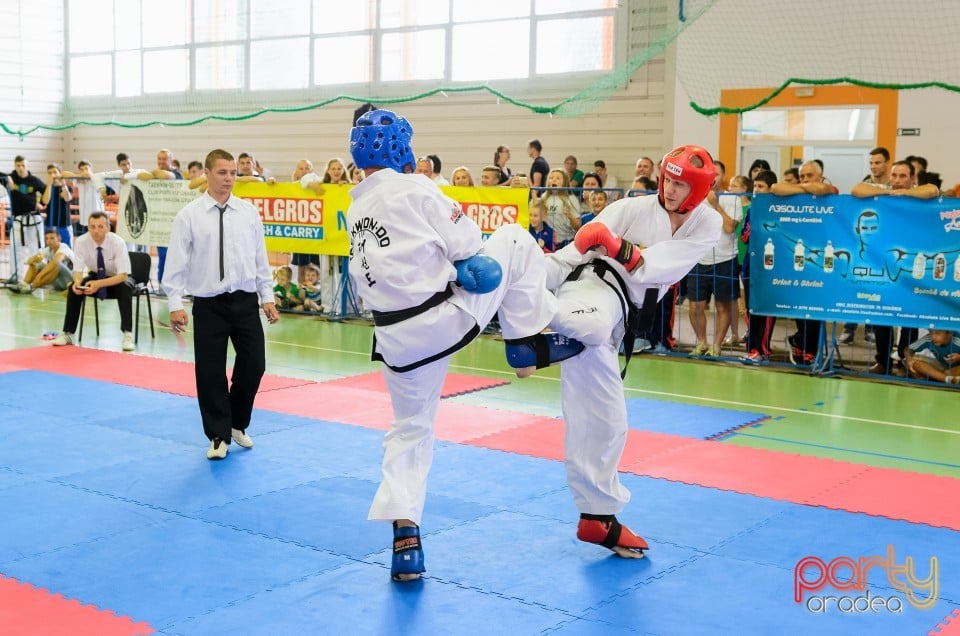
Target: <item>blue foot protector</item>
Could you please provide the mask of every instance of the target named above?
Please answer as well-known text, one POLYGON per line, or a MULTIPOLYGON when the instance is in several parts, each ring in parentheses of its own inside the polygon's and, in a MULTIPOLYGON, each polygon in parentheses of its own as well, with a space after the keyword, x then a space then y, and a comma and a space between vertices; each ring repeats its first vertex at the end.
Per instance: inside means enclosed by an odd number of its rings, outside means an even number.
POLYGON ((424 557, 418 526, 398 526, 395 521, 393 525, 394 532, 393 552, 391 570, 391 578, 398 582, 417 580, 424 571, 424 557))
POLYGON ((541 369, 579 354, 584 348, 583 343, 555 332, 537 334, 525 338, 505 340, 507 362, 511 367, 520 369, 530 367, 541 369))

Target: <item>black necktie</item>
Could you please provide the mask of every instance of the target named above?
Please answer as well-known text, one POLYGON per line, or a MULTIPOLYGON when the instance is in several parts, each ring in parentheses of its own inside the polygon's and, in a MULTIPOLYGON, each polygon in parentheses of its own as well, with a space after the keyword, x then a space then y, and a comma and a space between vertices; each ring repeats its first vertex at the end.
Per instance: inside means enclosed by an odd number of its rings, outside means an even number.
MULTIPOLYGON (((97 278, 101 280, 107 277, 106 273, 104 256, 103 255, 103 247, 97 247, 97 278)), ((107 289, 104 286, 96 291, 96 297, 102 300, 107 298, 107 289)))
POLYGON ((221 206, 216 206, 219 211, 219 267, 220 279, 221 281, 225 278, 224 261, 224 236, 223 215, 227 208, 227 205, 221 206))

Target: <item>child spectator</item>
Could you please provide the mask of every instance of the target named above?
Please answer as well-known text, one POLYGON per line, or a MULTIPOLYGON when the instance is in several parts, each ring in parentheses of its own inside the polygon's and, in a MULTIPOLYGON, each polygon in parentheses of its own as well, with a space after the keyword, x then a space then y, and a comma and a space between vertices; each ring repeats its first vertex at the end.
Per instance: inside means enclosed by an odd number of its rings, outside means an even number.
POLYGON ((546 190, 541 199, 544 206, 545 221, 552 227, 555 233, 556 245, 558 249, 570 242, 581 225, 580 215, 581 211, 576 195, 569 189, 569 181, 565 172, 560 169, 549 170, 546 180, 546 190))
POLYGON ((300 268, 301 277, 300 282, 299 298, 301 302, 303 311, 322 313, 324 309, 321 300, 321 290, 318 284, 321 273, 319 267, 312 263, 300 268))
POLYGON ((529 231, 538 244, 545 253, 551 253, 556 250, 554 230, 544 221, 544 206, 540 200, 531 201, 529 208, 530 226, 529 231))
POLYGON ((275 301, 278 308, 287 310, 302 311, 303 307, 300 298, 299 290, 296 285, 292 283, 292 269, 288 266, 278 267, 274 272, 274 278, 277 284, 274 287, 275 301))
POLYGON ((955 335, 953 331, 935 329, 910 344, 906 352, 907 366, 911 377, 949 383, 960 384, 960 338, 955 335))
POLYGON ((585 224, 595 218, 608 204, 608 195, 606 191, 600 190, 590 192, 590 203, 591 209, 589 212, 581 214, 581 224, 585 224))

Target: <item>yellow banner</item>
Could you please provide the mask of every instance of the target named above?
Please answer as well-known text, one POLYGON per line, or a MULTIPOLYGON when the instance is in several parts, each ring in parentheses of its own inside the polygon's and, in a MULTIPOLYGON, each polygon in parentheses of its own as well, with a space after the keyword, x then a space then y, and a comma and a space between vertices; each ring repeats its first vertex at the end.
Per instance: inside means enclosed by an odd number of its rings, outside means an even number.
POLYGON ((461 204, 464 214, 477 223, 485 239, 503 224, 518 223, 525 227, 529 227, 528 203, 530 193, 528 189, 519 188, 442 186, 441 190, 447 195, 461 204))
POLYGON ((349 237, 346 226, 346 211, 351 201, 349 190, 352 186, 325 184, 323 195, 318 195, 296 183, 281 183, 271 184, 251 182, 241 182, 234 185, 233 194, 251 202, 261 215, 265 232, 267 249, 271 251, 318 254, 328 254, 345 256, 349 254, 349 237))

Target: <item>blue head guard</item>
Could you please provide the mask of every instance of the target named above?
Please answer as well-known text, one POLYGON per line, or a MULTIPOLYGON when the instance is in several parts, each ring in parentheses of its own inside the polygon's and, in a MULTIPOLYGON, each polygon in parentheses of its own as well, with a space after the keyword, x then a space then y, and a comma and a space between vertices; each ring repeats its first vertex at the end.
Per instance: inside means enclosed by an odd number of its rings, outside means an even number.
POLYGON ((410 146, 413 130, 409 123, 402 117, 389 110, 374 110, 364 114, 357 120, 350 137, 350 150, 357 168, 378 167, 388 167, 400 172, 412 172, 416 165, 416 161, 410 146))

